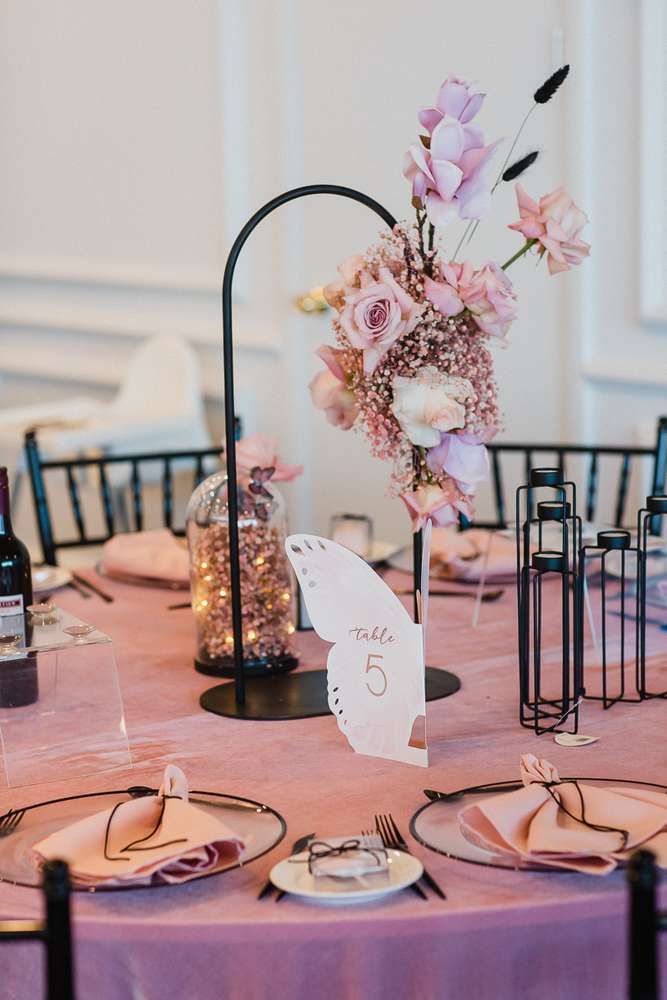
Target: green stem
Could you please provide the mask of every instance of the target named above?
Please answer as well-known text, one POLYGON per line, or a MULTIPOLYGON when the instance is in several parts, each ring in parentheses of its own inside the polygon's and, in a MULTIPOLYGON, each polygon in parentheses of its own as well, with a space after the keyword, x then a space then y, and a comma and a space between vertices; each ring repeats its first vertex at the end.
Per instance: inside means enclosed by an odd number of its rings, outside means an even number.
POLYGON ((507 270, 512 264, 526 253, 538 240, 534 238, 532 238, 527 240, 525 244, 511 257, 501 266, 503 270, 507 270))

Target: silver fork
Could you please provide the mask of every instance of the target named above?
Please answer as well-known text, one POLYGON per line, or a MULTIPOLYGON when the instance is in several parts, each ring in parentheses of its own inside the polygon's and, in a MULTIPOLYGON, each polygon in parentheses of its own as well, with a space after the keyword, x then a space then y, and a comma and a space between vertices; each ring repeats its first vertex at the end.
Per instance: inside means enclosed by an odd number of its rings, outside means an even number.
MULTIPOLYGON (((383 847, 388 850, 392 849, 396 850, 400 849, 387 828, 382 824, 378 822, 378 818, 376 815, 376 836, 379 836, 383 847)), ((421 898, 426 901, 428 897, 418 882, 414 882, 408 887, 421 898)))
POLYGON ((14 832, 24 816, 25 810, 23 809, 15 811, 10 809, 8 813, 0 817, 0 837, 8 836, 14 832))

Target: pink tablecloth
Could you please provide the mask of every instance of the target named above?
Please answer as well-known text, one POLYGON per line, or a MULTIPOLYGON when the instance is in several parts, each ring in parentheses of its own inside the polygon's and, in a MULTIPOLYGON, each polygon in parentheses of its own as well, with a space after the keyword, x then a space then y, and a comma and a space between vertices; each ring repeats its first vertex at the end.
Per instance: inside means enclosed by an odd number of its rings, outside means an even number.
MULTIPOLYGON (((261 724, 223 719, 201 711, 197 698, 212 682, 193 671, 193 622, 188 610, 166 612, 173 594, 98 581, 116 597, 112 605, 62 592, 61 605, 109 632, 114 639, 135 767, 131 773, 113 776, 111 785, 158 782, 166 761, 181 763, 195 787, 232 792, 268 802, 284 814, 289 826, 286 842, 247 868, 187 886, 95 896, 76 894, 74 912, 79 997, 85 1000, 190 1000, 284 998, 361 1000, 400 997, 440 1000, 619 1000, 626 995, 626 892, 622 872, 600 879, 573 874, 522 873, 472 866, 415 848, 448 892, 447 902, 402 893, 385 903, 343 908, 316 907, 289 897, 279 904, 255 898, 270 869, 297 836, 313 830, 325 836, 367 828, 375 811, 391 811, 405 830, 426 786, 445 789, 517 776, 519 754, 528 751, 550 758, 562 773, 667 780, 666 703, 619 706, 604 714, 596 703, 584 706, 582 730, 600 736, 599 743, 577 751, 560 748, 547 736, 537 738, 517 724, 513 594, 510 589, 500 603, 485 605, 478 630, 468 629, 471 601, 433 599, 428 662, 457 670, 464 684, 460 693, 428 706, 428 725, 432 764, 429 771, 353 754, 331 718, 261 724)), ((33 1000, 41 995, 39 945, 4 945, 0 989, 1 1000, 33 1000)), ((0 885, 0 917, 34 916, 41 909, 38 891, 0 885)), ((0 793, 0 810, 73 791, 65 782, 0 793)), ((312 633, 300 639, 305 664, 321 665, 325 648, 312 633)), ((109 786, 109 777, 100 774, 76 786, 82 791, 109 786)))

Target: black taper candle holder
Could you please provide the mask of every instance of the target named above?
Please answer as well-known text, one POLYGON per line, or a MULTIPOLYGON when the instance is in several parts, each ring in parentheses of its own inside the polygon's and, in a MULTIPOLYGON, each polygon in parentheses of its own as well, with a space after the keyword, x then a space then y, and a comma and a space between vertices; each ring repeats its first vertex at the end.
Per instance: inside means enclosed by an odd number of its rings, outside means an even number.
POLYGON ((565 478, 560 468, 538 468, 530 471, 529 483, 517 487, 516 496, 515 528, 516 534, 518 650, 519 656, 519 720, 523 726, 533 729, 536 734, 567 731, 561 727, 572 725, 572 732, 576 734, 578 726, 578 706, 583 693, 581 666, 581 632, 576 599, 582 524, 576 510, 576 485, 565 478), (558 690, 545 696, 544 691, 542 636, 542 581, 547 574, 560 578, 561 602, 560 640, 561 656, 558 690), (546 550, 543 545, 543 527, 545 523, 561 524, 560 548, 546 550), (550 498, 535 503, 535 492, 544 488, 554 491, 555 499, 550 498), (537 530, 537 551, 532 551, 531 532, 537 530), (522 504, 525 499, 525 518, 522 517, 522 504))
MULTIPOLYGON (((326 683, 326 671, 322 670, 262 677, 246 678, 244 669, 238 521, 236 446, 234 431, 235 425, 232 290, 235 268, 241 251, 252 231, 274 210, 291 201, 314 194, 333 194, 350 199, 371 208, 392 230, 396 224, 394 217, 376 200, 352 188, 330 184, 315 184, 294 188, 270 200, 249 219, 239 233, 228 255, 223 278, 222 292, 225 436, 225 450, 228 485, 229 546, 232 617, 232 631, 234 643, 234 682, 217 685, 202 694, 200 704, 205 709, 219 715, 260 720, 302 718, 328 714, 326 683)), ((427 700, 445 697, 459 689, 459 678, 445 670, 426 668, 427 700)), ((413 581, 416 607, 416 591, 420 588, 422 543, 421 532, 417 532, 414 542, 413 581)))

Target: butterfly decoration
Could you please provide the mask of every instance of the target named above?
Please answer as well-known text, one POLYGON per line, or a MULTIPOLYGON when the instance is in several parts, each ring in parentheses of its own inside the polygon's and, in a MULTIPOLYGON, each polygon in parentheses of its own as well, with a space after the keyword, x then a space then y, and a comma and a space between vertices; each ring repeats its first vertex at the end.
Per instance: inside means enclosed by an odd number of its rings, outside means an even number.
MULTIPOLYGON (((328 703, 340 729, 356 752, 423 766, 429 766, 425 729, 424 625, 414 622, 397 596, 365 561, 349 549, 328 539, 306 534, 295 534, 288 537, 285 544, 287 553, 299 581, 312 624, 319 636, 332 645, 327 658, 328 703)), ((428 580, 428 550, 424 550, 424 578, 428 580)), ((426 599, 422 604, 422 622, 427 608, 426 599)))
POLYGON ((268 499, 272 499, 271 493, 265 489, 264 483, 270 480, 275 472, 275 467, 262 468, 259 466, 254 466, 250 472, 250 476, 249 489, 252 494, 256 496, 260 496, 268 499))
POLYGON ((273 496, 266 488, 264 484, 269 481, 275 472, 275 467, 271 467, 263 468, 258 465, 253 467, 250 471, 250 480, 248 485, 248 489, 255 499, 254 508, 256 516, 262 520, 267 521, 270 513, 268 503, 264 502, 273 500, 273 496))

